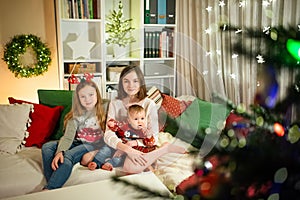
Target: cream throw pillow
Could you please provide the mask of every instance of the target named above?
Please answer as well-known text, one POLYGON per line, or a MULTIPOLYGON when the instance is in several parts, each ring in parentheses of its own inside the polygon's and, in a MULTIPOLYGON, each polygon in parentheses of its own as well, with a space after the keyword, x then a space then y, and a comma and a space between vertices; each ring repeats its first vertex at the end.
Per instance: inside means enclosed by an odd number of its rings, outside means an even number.
POLYGON ((33 109, 33 105, 27 104, 19 104, 3 105, 4 104, 0 105, 0 151, 2 152, 6 152, 12 154, 16 153, 17 151, 21 149, 22 145, 22 144, 27 133, 27 124, 28 126, 30 120, 29 115, 30 111, 33 109))

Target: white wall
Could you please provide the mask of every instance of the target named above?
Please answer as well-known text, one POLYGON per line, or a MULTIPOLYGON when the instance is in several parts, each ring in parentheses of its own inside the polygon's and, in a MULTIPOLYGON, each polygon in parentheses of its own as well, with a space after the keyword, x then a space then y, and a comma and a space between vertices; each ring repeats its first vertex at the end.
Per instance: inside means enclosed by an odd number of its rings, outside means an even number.
POLYGON ((17 98, 34 102, 38 102, 37 89, 41 88, 44 89, 59 89, 59 84, 56 39, 55 17, 54 0, 0 0, 0 104, 8 103, 7 97, 11 96, 17 98), (51 51, 52 62, 49 66, 48 71, 42 75, 31 78, 16 78, 12 72, 8 70, 7 64, 3 60, 3 55, 4 45, 13 37, 18 34, 33 34, 41 38, 42 41, 47 44, 51 51))

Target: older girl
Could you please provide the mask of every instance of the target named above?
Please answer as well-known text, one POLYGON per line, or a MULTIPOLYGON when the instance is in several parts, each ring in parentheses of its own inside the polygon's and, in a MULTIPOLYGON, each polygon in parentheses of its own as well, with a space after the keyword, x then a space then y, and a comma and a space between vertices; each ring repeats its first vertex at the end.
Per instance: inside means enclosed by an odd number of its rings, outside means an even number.
MULTIPOLYGON (((139 66, 128 66, 121 72, 118 89, 118 95, 117 99, 112 100, 109 106, 107 120, 114 119, 118 121, 126 121, 129 106, 135 104, 141 105, 145 110, 146 114, 147 134, 149 136, 153 136, 157 144, 159 131, 158 124, 158 113, 154 101, 148 98, 147 97, 145 82, 144 77, 139 66)), ((130 145, 124 144, 114 131, 113 131, 107 127, 104 136, 105 143, 116 150, 120 150, 126 153, 126 158, 123 165, 123 170, 128 173, 139 173, 143 171, 156 161, 161 156, 168 153, 186 153, 185 149, 176 145, 167 143, 155 150, 148 153, 144 153, 133 148, 130 145)), ((92 153, 83 156, 83 161, 86 162, 90 161, 92 153)), ((138 142, 142 145, 142 141, 138 142)))

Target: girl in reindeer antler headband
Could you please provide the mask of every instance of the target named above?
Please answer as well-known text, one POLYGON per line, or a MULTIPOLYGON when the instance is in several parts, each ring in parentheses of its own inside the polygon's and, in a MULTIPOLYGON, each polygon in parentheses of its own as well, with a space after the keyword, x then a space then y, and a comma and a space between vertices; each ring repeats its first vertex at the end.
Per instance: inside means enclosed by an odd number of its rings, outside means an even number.
POLYGON ((75 164, 79 162, 84 154, 95 149, 99 148, 104 144, 103 139, 103 132, 105 128, 105 114, 102 107, 102 99, 97 85, 91 80, 94 75, 86 74, 80 79, 72 75, 69 81, 73 84, 78 84, 74 93, 72 108, 70 112, 66 116, 64 120, 64 136, 58 141, 51 141, 43 145, 42 151, 44 174, 48 183, 44 186, 44 190, 48 190, 62 187, 69 177, 75 164))

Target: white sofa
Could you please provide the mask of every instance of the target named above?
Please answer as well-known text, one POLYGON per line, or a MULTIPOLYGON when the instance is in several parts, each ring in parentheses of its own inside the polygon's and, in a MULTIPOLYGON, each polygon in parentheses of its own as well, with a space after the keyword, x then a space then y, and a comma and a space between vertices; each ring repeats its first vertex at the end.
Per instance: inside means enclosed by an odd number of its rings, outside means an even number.
MULTIPOLYGON (((36 147, 26 147, 15 154, 10 154, 2 152, 0 155, 0 178, 1 182, 0 187, 0 199, 15 196, 27 194, 41 191, 45 183, 45 179, 43 175, 41 153, 41 149, 36 147)), ((184 155, 168 154, 158 160, 157 169, 154 173, 171 191, 183 180, 193 173, 193 159, 191 155, 184 155)), ((118 175, 118 170, 108 171, 99 169, 97 170, 91 171, 87 168, 80 165, 76 164, 72 172, 71 176, 65 184, 64 187, 108 179, 115 175, 118 175)), ((160 135, 160 142, 170 141, 171 142, 175 142, 183 146, 190 147, 186 143, 172 137, 170 134, 162 132, 160 135)))
MULTIPOLYGON (((16 130, 14 130, 22 122, 18 121, 21 115, 12 113, 8 114, 4 114, 3 109, 10 108, 21 105, 29 105, 31 106, 27 114, 30 120, 29 113, 36 104, 28 102, 29 104, 0 105, 0 178, 1 182, 0 187, 0 199, 21 195, 37 192, 41 190, 45 183, 45 179, 43 175, 42 165, 41 148, 34 146, 25 147, 23 142, 24 135, 15 135, 16 130), (12 121, 19 124, 10 124, 12 121), (6 150, 8 147, 13 149, 6 150), (12 130, 6 130, 11 128, 12 130)), ((193 174, 193 168, 194 156, 185 154, 183 155, 169 154, 160 158, 157 162, 157 168, 154 173, 169 190, 174 191, 176 186, 189 176, 193 174)), ((79 164, 76 164, 69 179, 64 186, 65 187, 107 179, 115 175, 118 175, 118 170, 109 171, 101 170, 102 169, 91 171, 79 164)), ((159 145, 167 141, 176 143, 187 148, 193 148, 190 144, 174 137, 170 134, 166 132, 159 132, 159 145)), ((17 132, 24 132, 25 129, 17 132)), ((28 134, 25 130, 25 135, 28 134)))

